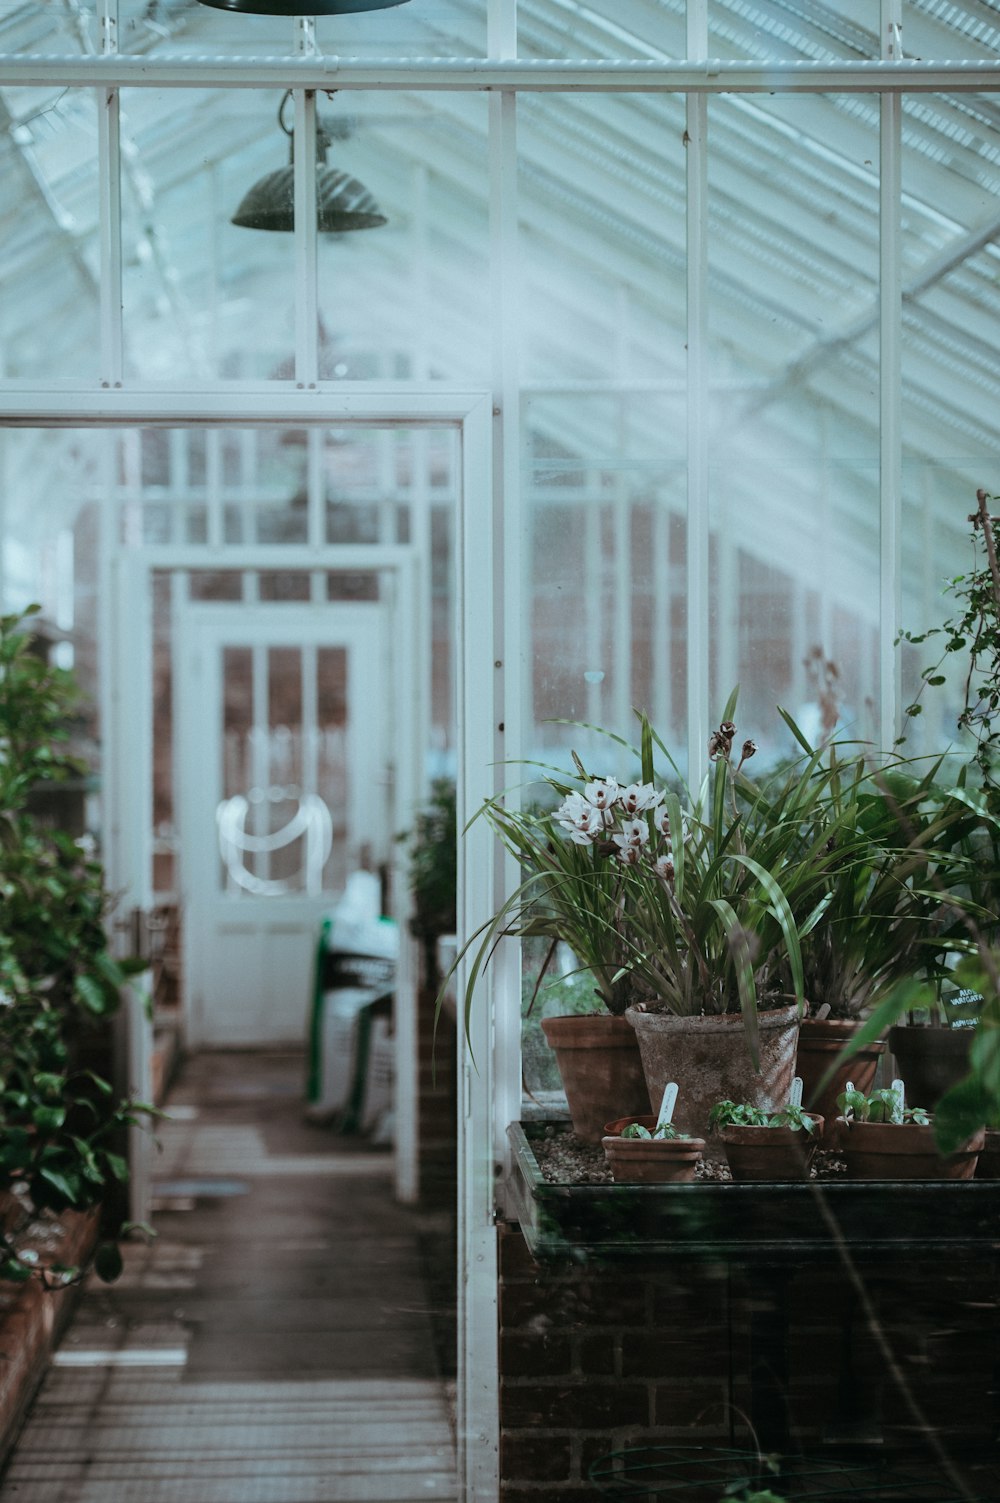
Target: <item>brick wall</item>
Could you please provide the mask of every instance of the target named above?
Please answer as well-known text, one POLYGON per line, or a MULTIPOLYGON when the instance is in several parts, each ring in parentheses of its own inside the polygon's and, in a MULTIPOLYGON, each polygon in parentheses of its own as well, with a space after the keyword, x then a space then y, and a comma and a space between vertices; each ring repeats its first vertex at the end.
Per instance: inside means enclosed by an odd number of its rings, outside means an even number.
POLYGON ((613 1451, 650 1444, 750 1445, 751 1421, 764 1447, 829 1457, 839 1447, 863 1445, 911 1461, 925 1455, 930 1465, 939 1463, 938 1443, 965 1468, 979 1496, 1000 1497, 1000 1471, 994 1459, 1000 1416, 997 1375, 1000 1352, 996 1263, 969 1258, 924 1266, 860 1266, 861 1282, 910 1392, 933 1423, 934 1435, 923 1435, 869 1330, 868 1314, 854 1284, 838 1265, 778 1269, 627 1259, 600 1267, 535 1263, 517 1227, 500 1231, 501 1471, 503 1503, 591 1503, 599 1495, 586 1477, 591 1463, 613 1451))

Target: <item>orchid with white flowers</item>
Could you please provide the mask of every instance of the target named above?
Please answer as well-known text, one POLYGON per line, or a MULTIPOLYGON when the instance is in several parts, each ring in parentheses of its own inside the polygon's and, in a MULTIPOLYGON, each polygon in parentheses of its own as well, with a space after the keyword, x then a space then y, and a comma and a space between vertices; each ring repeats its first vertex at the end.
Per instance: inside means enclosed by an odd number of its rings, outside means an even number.
POLYGON ((756 746, 736 736, 734 695, 713 735, 711 772, 696 795, 686 789, 669 753, 642 714, 637 778, 595 777, 574 754, 575 773, 542 777, 555 797, 553 809, 508 809, 502 798, 487 802, 482 812, 521 867, 522 881, 496 914, 466 941, 463 952, 472 951, 465 1005, 471 1008, 473 988, 500 939, 508 935, 542 936, 571 948, 609 1011, 621 1015, 631 1004, 687 1016, 742 1012, 752 1052, 756 1046, 756 1008, 804 997, 797 922, 809 919, 821 899, 823 874, 836 855, 822 837, 822 808, 829 777, 814 757, 759 789, 742 769, 756 746), (668 781, 655 774, 654 750, 673 768, 668 781), (819 812, 806 849, 801 835, 812 812, 819 812))

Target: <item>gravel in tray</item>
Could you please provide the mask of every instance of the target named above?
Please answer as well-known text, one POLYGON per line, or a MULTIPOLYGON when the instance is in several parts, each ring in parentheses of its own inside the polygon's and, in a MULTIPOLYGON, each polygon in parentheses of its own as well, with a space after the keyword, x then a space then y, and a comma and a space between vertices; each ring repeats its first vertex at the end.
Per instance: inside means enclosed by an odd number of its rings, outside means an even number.
MULTIPOLYGON (((613 1177, 602 1146, 585 1142, 570 1131, 550 1126, 530 1133, 530 1144, 545 1182, 562 1185, 613 1184, 613 1177)), ((842 1176, 845 1168, 843 1159, 834 1153, 821 1150, 816 1153, 811 1178, 827 1180, 842 1176)), ((730 1182, 731 1176, 726 1161, 704 1160, 696 1168, 696 1179, 701 1181, 730 1182)))

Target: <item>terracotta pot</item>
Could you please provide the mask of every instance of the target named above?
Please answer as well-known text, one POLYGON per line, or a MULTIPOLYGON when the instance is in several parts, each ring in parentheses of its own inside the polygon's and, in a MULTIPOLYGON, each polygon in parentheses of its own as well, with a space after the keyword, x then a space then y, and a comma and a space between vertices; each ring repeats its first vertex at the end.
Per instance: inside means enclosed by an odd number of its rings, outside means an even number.
POLYGON ((650 1112, 650 1102, 634 1032, 625 1019, 607 1014, 542 1018, 541 1026, 549 1043, 555 1051, 575 1133, 584 1141, 595 1143, 602 1141, 604 1122, 625 1114, 642 1115, 650 1112))
POLYGON ((887 1048, 883 1039, 867 1045, 837 1067, 829 1082, 818 1092, 819 1081, 861 1025, 850 1019, 806 1020, 801 1023, 795 1072, 803 1081, 803 1104, 817 1113, 829 1124, 832 1134, 832 1125, 839 1112, 838 1098, 849 1080, 867 1096, 872 1093, 878 1061, 887 1048))
POLYGON ((954 1029, 912 1025, 897 1025, 889 1030, 888 1045, 897 1062, 899 1074, 905 1084, 907 1104, 931 1111, 946 1091, 969 1074, 969 1052, 975 1033, 975 1028, 954 1029))
MULTIPOLYGON (((707 1138, 709 1112, 716 1101, 726 1098, 774 1111, 787 1103, 794 1070, 799 1021, 796 1005, 758 1014, 761 1072, 754 1071, 741 1015, 679 1017, 629 1008, 625 1015, 636 1031, 651 1102, 658 1106, 666 1083, 676 1080, 680 1089, 673 1119, 679 1130, 707 1138)), ((707 1152, 712 1157, 714 1140, 710 1140, 707 1152)), ((721 1156, 721 1145, 717 1145, 715 1156, 721 1156)))
POLYGON ((656 1115, 643 1114, 623 1117, 607 1125, 602 1142, 615 1182, 646 1183, 688 1183, 694 1181, 697 1165, 704 1153, 705 1141, 697 1138, 665 1139, 631 1139, 621 1137, 622 1131, 634 1121, 652 1132, 656 1125, 656 1115))
POLYGON ((980 1152, 975 1174, 975 1178, 986 1179, 1000 1179, 1000 1128, 986 1128, 984 1147, 980 1152))
POLYGON ((845 1157, 848 1179, 908 1180, 939 1179, 967 1180, 974 1177, 979 1154, 985 1140, 985 1129, 980 1129, 955 1153, 944 1157, 937 1150, 932 1127, 909 1123, 902 1124, 849 1122, 840 1117, 837 1121, 838 1147, 845 1157))
POLYGON ((812 1158, 823 1132, 823 1118, 814 1113, 808 1112, 816 1124, 814 1133, 783 1127, 776 1128, 750 1125, 728 1125, 718 1130, 733 1179, 737 1181, 778 1181, 801 1180, 808 1178, 812 1158))

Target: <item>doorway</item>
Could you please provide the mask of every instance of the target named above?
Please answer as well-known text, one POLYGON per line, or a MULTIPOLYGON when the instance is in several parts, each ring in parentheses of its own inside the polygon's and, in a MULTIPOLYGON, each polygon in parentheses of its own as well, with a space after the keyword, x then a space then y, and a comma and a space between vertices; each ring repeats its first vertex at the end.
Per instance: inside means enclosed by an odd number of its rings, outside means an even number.
POLYGON ((191 1047, 240 1047, 301 1042, 306 1033, 316 939, 322 917, 343 892, 350 873, 361 870, 386 873, 391 859, 394 767, 416 750, 400 741, 401 725, 390 730, 389 707, 395 695, 390 648, 393 635, 385 604, 361 601, 348 604, 186 604, 177 620, 177 760, 187 1033, 191 1047))

